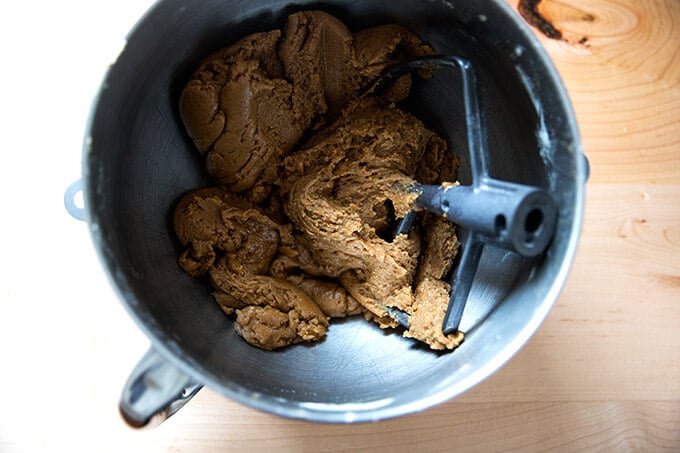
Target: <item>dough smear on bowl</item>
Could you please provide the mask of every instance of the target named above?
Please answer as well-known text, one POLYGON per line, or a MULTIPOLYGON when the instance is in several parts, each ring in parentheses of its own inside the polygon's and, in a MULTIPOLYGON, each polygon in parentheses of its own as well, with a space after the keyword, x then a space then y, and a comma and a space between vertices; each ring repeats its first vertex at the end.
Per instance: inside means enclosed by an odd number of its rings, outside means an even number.
POLYGON ((193 277, 206 275, 214 288, 214 298, 225 313, 235 315, 235 329, 249 344, 271 350, 296 343, 321 340, 326 334, 330 318, 362 314, 384 328, 397 326, 384 307, 396 307, 410 314, 410 328, 403 334, 428 344, 432 349, 454 349, 463 341, 463 333, 444 335, 441 328, 451 288, 443 281, 460 246, 452 223, 422 211, 410 233, 392 237, 398 219, 411 210, 415 198, 397 189, 414 182, 433 184, 454 181, 458 162, 441 137, 426 128, 420 120, 395 105, 410 94, 411 75, 403 76, 380 96, 366 95, 365 89, 387 66, 435 52, 416 36, 399 25, 384 25, 353 33, 331 15, 316 10, 289 15, 285 29, 250 35, 205 59, 185 86, 180 99, 180 112, 186 129, 205 160, 206 168, 216 186, 200 188, 184 195, 173 212, 175 232, 185 248, 178 262, 193 277))

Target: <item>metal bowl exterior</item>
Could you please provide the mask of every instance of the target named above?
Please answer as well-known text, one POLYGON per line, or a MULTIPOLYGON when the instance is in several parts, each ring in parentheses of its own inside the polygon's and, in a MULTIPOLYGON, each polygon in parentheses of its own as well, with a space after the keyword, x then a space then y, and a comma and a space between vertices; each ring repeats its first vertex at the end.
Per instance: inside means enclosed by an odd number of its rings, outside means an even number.
MULTIPOLYGON (((162 356, 186 375, 243 404, 282 416, 325 422, 375 421, 419 411, 459 395, 485 379, 510 359, 537 330, 557 299, 576 252, 582 220, 584 188, 587 171, 574 114, 559 76, 536 39, 504 1, 431 1, 402 3, 371 0, 360 2, 329 1, 322 6, 355 29, 397 21, 420 35, 441 54, 461 54, 476 62, 484 80, 494 177, 542 186, 551 192, 559 209, 557 233, 544 257, 528 261, 498 249, 486 251, 461 325, 467 340, 454 353, 436 354, 400 337, 399 332, 384 332, 358 318, 333 323, 326 340, 314 346, 298 346, 275 352, 260 351, 245 344, 233 331, 231 323, 211 300, 209 284, 188 278, 177 265, 179 246, 172 233, 171 212, 179 195, 208 183, 202 162, 182 128, 177 109, 178 93, 197 62, 210 52, 251 32, 280 28, 289 12, 320 7, 304 0, 292 6, 279 1, 166 1, 158 1, 129 35, 125 49, 110 70, 95 101, 85 141, 83 165, 87 222, 102 264, 122 302, 162 356)), ((467 164, 461 106, 455 81, 446 74, 416 88, 409 107, 446 138, 452 150, 467 164)))

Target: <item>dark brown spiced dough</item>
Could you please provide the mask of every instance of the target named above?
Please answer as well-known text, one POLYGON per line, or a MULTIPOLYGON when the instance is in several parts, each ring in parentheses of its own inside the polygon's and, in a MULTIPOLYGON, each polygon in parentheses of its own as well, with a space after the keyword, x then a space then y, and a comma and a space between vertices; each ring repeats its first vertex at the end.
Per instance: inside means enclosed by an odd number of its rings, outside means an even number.
MULTIPOLYGON (((235 44, 208 57, 201 65, 184 89, 180 98, 180 111, 186 128, 200 152, 206 155, 206 168, 216 182, 236 192, 246 192, 250 201, 259 202, 266 198, 276 175, 276 165, 282 157, 290 153, 313 122, 333 117, 389 64, 404 58, 432 54, 433 50, 404 28, 396 25, 381 26, 360 32, 353 36, 343 24, 331 15, 320 12, 301 12, 288 17, 284 37, 278 30, 250 35, 235 44)), ((406 77, 391 94, 394 100, 405 97, 410 86, 410 78, 406 77)))
POLYGON ((236 313, 235 329, 246 341, 261 348, 274 349, 298 342, 319 340, 326 334, 329 318, 362 313, 382 327, 397 326, 384 307, 396 307, 411 314, 411 325, 405 335, 425 342, 435 349, 454 349, 462 340, 462 333, 446 336, 440 331, 451 287, 442 281, 459 246, 451 223, 422 212, 410 234, 391 238, 396 219, 411 210, 415 198, 397 189, 415 181, 432 184, 455 180, 456 162, 443 140, 393 103, 409 95, 411 76, 401 77, 382 97, 364 97, 359 94, 386 66, 410 58, 435 53, 414 35, 398 25, 386 25, 351 34, 341 22, 324 12, 302 12, 289 16, 285 30, 251 35, 206 59, 183 90, 179 108, 189 135, 205 158, 208 172, 220 187, 198 189, 182 197, 174 213, 175 232, 185 248, 179 264, 192 276, 208 275, 215 290, 214 297, 226 314, 236 313))

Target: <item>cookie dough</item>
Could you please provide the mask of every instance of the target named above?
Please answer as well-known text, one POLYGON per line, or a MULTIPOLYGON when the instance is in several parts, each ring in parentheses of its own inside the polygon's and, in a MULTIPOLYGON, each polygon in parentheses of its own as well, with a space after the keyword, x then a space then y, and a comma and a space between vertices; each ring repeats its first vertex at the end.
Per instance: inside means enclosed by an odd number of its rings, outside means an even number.
POLYGON ((205 59, 180 95, 180 110, 186 129, 206 161, 206 167, 217 186, 195 190, 181 198, 174 212, 175 233, 185 248, 178 262, 190 276, 207 275, 215 290, 214 298, 225 313, 236 315, 235 329, 249 344, 269 350, 304 341, 318 341, 326 335, 330 318, 361 314, 385 328, 398 326, 385 309, 393 306, 410 314, 410 326, 404 335, 427 343, 432 349, 454 349, 463 339, 462 332, 446 336, 441 329, 451 287, 444 281, 459 246, 453 224, 422 211, 410 233, 392 237, 397 221, 412 209, 414 197, 399 189, 415 181, 432 184, 454 181, 457 162, 443 140, 412 115, 395 106, 410 93, 411 77, 405 75, 379 96, 367 96, 364 89, 390 64, 435 52, 406 29, 397 25, 380 26, 352 34, 339 20, 325 13, 316 11, 291 14, 283 31, 253 34, 205 59))
MULTIPOLYGON (((328 14, 316 11, 293 14, 288 19, 284 34, 278 30, 250 35, 235 44, 208 57, 200 66, 181 94, 180 110, 183 121, 198 150, 205 155, 208 173, 217 183, 242 194, 255 203, 265 200, 277 176, 276 166, 285 155, 289 154, 312 125, 318 126, 334 116, 388 65, 407 58, 433 54, 433 50, 404 28, 397 25, 380 26, 352 35, 340 21, 328 14)), ((391 90, 391 100, 396 101, 406 96, 410 87, 410 77, 405 77, 391 90)))

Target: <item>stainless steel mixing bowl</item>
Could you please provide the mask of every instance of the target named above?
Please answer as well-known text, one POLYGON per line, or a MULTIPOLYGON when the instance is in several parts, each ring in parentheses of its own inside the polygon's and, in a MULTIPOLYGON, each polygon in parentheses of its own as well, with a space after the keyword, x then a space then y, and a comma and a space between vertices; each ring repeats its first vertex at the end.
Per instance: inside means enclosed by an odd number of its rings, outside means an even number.
MULTIPOLYGON (((547 55, 517 14, 503 0, 439 0, 404 2, 376 0, 348 1, 330 0, 320 4, 307 1, 161 0, 143 17, 127 38, 127 45, 107 75, 95 103, 86 135, 83 165, 84 214, 103 265, 126 308, 153 343, 150 351, 135 369, 122 395, 121 410, 132 424, 145 425, 155 413, 171 414, 203 385, 246 405, 283 416, 326 422, 353 422, 383 419, 419 411, 449 399, 479 383, 508 361, 538 328, 557 299, 572 262, 580 232, 587 164, 583 159, 578 130, 565 90, 547 55), (201 159, 182 126, 177 107, 180 90, 199 61, 207 54, 250 33, 283 26, 287 15, 301 9, 323 9, 338 16, 353 29, 394 22, 406 25, 441 53, 470 58, 483 80, 493 177, 543 187, 551 193, 559 209, 557 232, 551 245, 542 258, 527 260, 505 251, 486 248, 460 328, 466 332, 466 340, 455 352, 437 353, 358 318, 334 321, 324 342, 272 352, 252 348, 234 333, 232 322, 211 299, 209 283, 189 278, 176 263, 181 248, 172 231, 171 212, 178 197, 187 191, 209 183, 201 159)), ((404 105, 447 139, 449 147, 462 158, 461 181, 470 182, 464 115, 459 78, 454 72, 437 71, 432 80, 416 84, 412 98, 404 105)))

